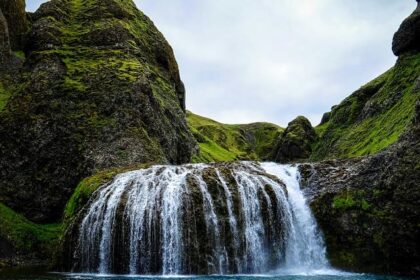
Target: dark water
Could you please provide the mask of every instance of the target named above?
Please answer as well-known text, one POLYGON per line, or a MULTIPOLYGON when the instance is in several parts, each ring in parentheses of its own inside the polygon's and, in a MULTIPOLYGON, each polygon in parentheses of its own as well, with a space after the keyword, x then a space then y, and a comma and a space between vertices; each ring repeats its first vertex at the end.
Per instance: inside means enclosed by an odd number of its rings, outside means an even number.
POLYGON ((243 275, 221 276, 138 276, 130 275, 126 276, 116 275, 105 275, 83 274, 50 273, 45 272, 45 270, 41 268, 29 268, 31 269, 0 271, 0 280, 7 279, 13 280, 22 279, 39 280, 43 279, 60 280, 73 280, 103 280, 107 279, 112 280, 116 280, 120 279, 127 280, 165 280, 169 279, 182 280, 182 279, 189 280, 419 280, 420 278, 412 278, 392 276, 385 276, 369 274, 364 274, 348 273, 336 271, 331 271, 326 274, 310 275, 258 275, 243 275))

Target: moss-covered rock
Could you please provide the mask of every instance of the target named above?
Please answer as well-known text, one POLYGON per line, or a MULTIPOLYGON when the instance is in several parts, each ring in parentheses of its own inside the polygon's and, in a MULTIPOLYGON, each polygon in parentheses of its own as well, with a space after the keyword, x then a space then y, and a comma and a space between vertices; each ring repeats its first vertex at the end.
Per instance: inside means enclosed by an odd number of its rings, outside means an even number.
POLYGON ((35 221, 54 221, 61 217, 65 203, 81 179, 98 171, 110 168, 148 162, 163 163, 180 163, 189 161, 196 144, 186 124, 184 108, 185 93, 171 47, 149 19, 137 9, 131 0, 118 1, 114 0, 53 0, 43 4, 39 10, 31 16, 33 25, 26 38, 25 52, 26 60, 18 80, 13 83, 12 95, 0 116, 0 200, 35 221))
POLYGON ((316 160, 336 158, 347 158, 378 153, 398 141, 399 137, 406 131, 414 114, 415 103, 420 97, 420 91, 418 86, 420 69, 420 53, 415 53, 400 55, 395 66, 382 75, 359 89, 338 105, 333 107, 328 120, 315 128, 320 138, 313 146, 312 160, 316 160))
POLYGON ((0 70, 3 70, 9 62, 11 54, 10 40, 9 35, 8 25, 7 21, 2 12, 1 7, 0 10, 0 70))
POLYGON ((50 261, 57 247, 62 228, 60 224, 52 224, 42 225, 36 224, 28 220, 23 216, 15 212, 0 202, 0 271, 2 268, 2 263, 7 266, 14 265, 19 265, 23 263, 32 263, 35 259, 38 264, 40 260, 45 260, 50 261))
POLYGON ((312 160, 317 160, 337 158, 347 158, 374 154, 384 150, 397 142, 399 138, 409 127, 414 114, 415 103, 420 99, 420 47, 419 43, 420 17, 420 5, 402 24, 393 39, 393 52, 399 56, 395 66, 377 78, 360 88, 325 115, 320 125, 315 128, 320 139, 313 146, 312 160))
POLYGON ((193 159, 194 162, 212 162, 242 160, 264 160, 268 158, 275 141, 284 130, 278 126, 270 123, 257 123, 233 125, 220 123, 210 119, 188 112, 187 115, 188 124, 196 140, 199 144, 200 149, 193 159))
POLYGON ((316 140, 317 136, 315 131, 308 119, 302 116, 298 116, 298 117, 288 124, 288 126, 285 131, 281 134, 273 151, 270 159, 274 161, 284 163, 294 161, 301 161, 306 159, 310 156, 312 151, 311 147, 312 143, 316 140))
POLYGON ((311 201, 311 205, 318 222, 324 233, 329 259, 334 266, 346 269, 365 272, 394 273, 416 275, 420 274, 420 207, 420 187, 418 183, 420 179, 420 162, 419 158, 420 150, 420 117, 420 105, 418 101, 416 116, 406 132, 399 141, 384 152, 372 156, 343 160, 333 160, 312 164, 305 164, 300 166, 303 186, 311 201))
POLYGON ((3 13, 8 23, 10 39, 11 48, 14 50, 21 50, 23 42, 23 35, 28 31, 29 25, 26 14, 25 8, 26 4, 25 5, 25 0, 0 0, 0 9, 3 13))

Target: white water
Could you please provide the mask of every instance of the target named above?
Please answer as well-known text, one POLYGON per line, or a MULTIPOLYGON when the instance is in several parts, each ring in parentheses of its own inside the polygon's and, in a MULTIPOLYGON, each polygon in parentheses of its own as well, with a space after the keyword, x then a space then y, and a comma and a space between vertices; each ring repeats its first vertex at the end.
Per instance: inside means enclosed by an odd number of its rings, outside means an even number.
POLYGON ((297 166, 281 165, 274 163, 261 163, 262 168, 268 173, 274 175, 285 183, 288 195, 288 201, 290 205, 291 217, 291 227, 288 234, 288 240, 286 250, 286 258, 284 266, 284 270, 293 272, 300 271, 304 273, 308 273, 312 271, 323 270, 327 269, 329 265, 326 255, 326 250, 322 236, 319 230, 315 219, 300 188, 299 181, 300 177, 297 166))
POLYGON ((325 246, 315 220, 299 187, 299 175, 297 167, 262 162, 259 166, 253 163, 244 162, 230 166, 229 170, 213 165, 155 166, 151 168, 118 175, 114 181, 97 191, 81 223, 78 244, 74 254, 77 258, 75 270, 84 272, 176 275, 181 274, 198 274, 265 273, 272 272, 276 273, 309 274, 327 270, 329 266, 325 254, 325 246), (276 179, 265 174, 275 175, 276 179), (213 174, 206 177, 205 172, 213 174))

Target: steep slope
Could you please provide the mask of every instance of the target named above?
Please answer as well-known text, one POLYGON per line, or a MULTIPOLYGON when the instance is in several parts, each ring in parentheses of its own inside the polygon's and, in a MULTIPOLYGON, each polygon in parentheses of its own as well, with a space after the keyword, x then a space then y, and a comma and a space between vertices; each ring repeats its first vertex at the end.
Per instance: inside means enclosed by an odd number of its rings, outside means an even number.
POLYGON ((256 123, 235 125, 223 124, 207 118, 188 112, 187 117, 188 123, 193 134, 199 144, 200 149, 198 153, 193 159, 194 162, 211 162, 241 160, 262 160, 267 159, 276 140, 283 130, 279 126, 269 123, 256 123))
POLYGON ((146 162, 163 163, 177 163, 188 162, 196 145, 185 120, 185 92, 171 47, 149 19, 137 9, 131 0, 52 0, 42 5, 37 12, 31 15, 33 22, 31 29, 24 39, 26 60, 18 81, 13 84, 11 97, 0 114, 0 201, 35 221, 54 221, 61 217, 64 205, 78 183, 82 178, 103 169, 146 162))
POLYGON ((319 141, 314 145, 311 159, 318 160, 329 158, 345 158, 373 154, 385 149, 397 141, 402 134, 406 131, 414 114, 414 106, 420 95, 420 46, 418 33, 420 29, 420 8, 418 7, 409 18, 403 22, 400 28, 394 36, 393 47, 395 54, 399 56, 395 66, 379 77, 359 89, 338 105, 333 107, 331 112, 325 114, 322 123, 316 129, 320 137, 319 141))
POLYGON ((410 123, 409 128, 401 137, 399 141, 388 149, 375 155, 342 160, 330 160, 317 163, 300 165, 303 186, 310 199, 312 208, 326 239, 327 249, 329 258, 333 265, 341 268, 365 272, 372 272, 400 274, 420 275, 420 184, 420 102, 417 103, 415 116, 410 123))

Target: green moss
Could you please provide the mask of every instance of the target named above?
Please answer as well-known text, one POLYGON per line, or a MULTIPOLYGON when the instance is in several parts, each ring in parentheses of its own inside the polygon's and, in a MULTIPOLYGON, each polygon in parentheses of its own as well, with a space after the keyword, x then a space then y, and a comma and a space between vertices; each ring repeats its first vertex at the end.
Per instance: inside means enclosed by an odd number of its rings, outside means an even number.
POLYGON ((11 95, 9 91, 6 90, 3 86, 2 82, 0 80, 0 111, 2 111, 6 105, 8 100, 9 100, 10 96, 11 95))
POLYGON ((199 154, 193 158, 193 162, 210 162, 242 160, 261 160, 266 158, 271 151, 278 137, 283 131, 283 129, 273 124, 267 123, 258 123, 235 125, 223 124, 207 118, 196 115, 188 111, 187 119, 190 129, 199 144, 200 150, 199 154))
POLYGON ((52 224, 42 225, 36 224, 28 220, 23 216, 15 212, 0 202, 0 233, 1 237, 7 240, 18 250, 24 253, 33 252, 44 254, 51 254, 57 245, 62 229, 61 224, 52 224))
POLYGON ((346 196, 348 197, 334 197, 333 203, 332 206, 335 209, 342 210, 346 210, 355 206, 356 204, 356 203, 351 196, 346 196))
POLYGON ((19 58, 23 60, 25 60, 25 53, 22 51, 14 51, 14 55, 19 58))
POLYGON ((92 176, 86 178, 79 183, 65 207, 64 212, 64 220, 66 225, 87 202, 90 198, 93 193, 100 187, 106 183, 112 180, 116 175, 121 173, 139 169, 146 168, 152 164, 139 164, 133 166, 117 168, 102 171, 92 176))
POLYGON ((396 142, 411 122, 414 114, 414 106, 419 97, 419 92, 413 92, 413 87, 420 71, 420 54, 403 56, 399 58, 396 66, 363 87, 347 98, 339 105, 332 110, 331 119, 326 123, 315 128, 321 139, 313 147, 312 160, 318 160, 329 158, 346 158, 374 154, 388 147, 396 142), (372 113, 365 116, 361 115, 366 105, 374 108, 372 113))

